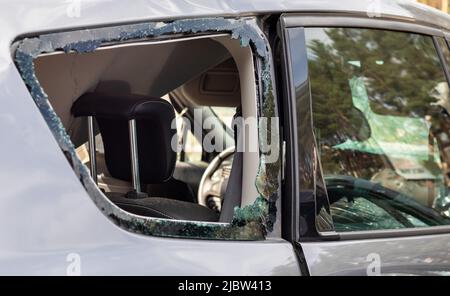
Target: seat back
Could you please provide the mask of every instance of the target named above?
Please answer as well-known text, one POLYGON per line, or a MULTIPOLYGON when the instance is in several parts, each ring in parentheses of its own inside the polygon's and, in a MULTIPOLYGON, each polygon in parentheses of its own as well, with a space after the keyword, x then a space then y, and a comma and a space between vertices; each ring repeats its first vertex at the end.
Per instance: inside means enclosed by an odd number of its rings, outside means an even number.
POLYGON ((176 133, 171 127, 172 122, 175 118, 175 113, 171 104, 160 98, 155 98, 136 95, 115 95, 104 93, 88 93, 79 98, 72 107, 72 112, 75 117, 91 116, 96 119, 103 141, 106 165, 112 177, 126 181, 132 181, 132 166, 129 125, 130 120, 136 120, 136 133, 138 152, 138 166, 141 183, 149 184, 165 182, 171 178, 175 167, 176 159, 176 153, 171 146, 171 142, 176 133))

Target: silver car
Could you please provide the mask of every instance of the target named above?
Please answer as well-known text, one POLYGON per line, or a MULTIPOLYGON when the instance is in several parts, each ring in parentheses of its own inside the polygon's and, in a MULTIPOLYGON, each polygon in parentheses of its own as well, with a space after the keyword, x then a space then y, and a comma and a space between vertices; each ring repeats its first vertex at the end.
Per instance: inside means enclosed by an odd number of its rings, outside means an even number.
POLYGON ((191 0, 145 1, 59 0, 29 1, 1 1, 0 26, 0 274, 7 275, 450 275, 450 49, 450 16, 414 2, 369 0, 353 1, 211 1, 191 0))

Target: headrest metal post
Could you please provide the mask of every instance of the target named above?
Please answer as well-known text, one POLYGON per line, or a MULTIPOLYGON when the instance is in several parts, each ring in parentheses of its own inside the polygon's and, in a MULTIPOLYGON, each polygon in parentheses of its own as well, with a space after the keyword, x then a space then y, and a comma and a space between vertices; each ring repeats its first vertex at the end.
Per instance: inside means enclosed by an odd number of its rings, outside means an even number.
POLYGON ((137 140, 136 121, 137 120, 133 119, 129 121, 130 148, 131 153, 132 175, 132 183, 133 187, 137 193, 141 193, 141 188, 139 170, 138 149, 137 140))
POLYGON ((89 148, 90 166, 90 170, 91 176, 96 184, 97 184, 97 173, 96 152, 95 134, 94 129, 94 121, 93 116, 89 116, 87 117, 88 121, 88 142, 89 148))

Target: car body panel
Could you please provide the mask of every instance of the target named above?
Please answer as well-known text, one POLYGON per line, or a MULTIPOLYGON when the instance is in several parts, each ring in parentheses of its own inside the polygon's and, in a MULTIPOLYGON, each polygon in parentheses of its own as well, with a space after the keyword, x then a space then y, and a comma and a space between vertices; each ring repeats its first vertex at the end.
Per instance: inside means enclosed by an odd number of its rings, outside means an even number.
MULTIPOLYGON (((74 263, 79 264, 76 274, 87 275, 99 274, 170 275, 299 275, 300 271, 294 248, 290 243, 280 238, 269 238, 264 241, 223 241, 172 239, 133 234, 123 230, 102 214, 85 190, 65 157, 30 95, 11 58, 10 40, 19 34, 21 24, 28 23, 22 18, 16 23, 5 17, 1 21, 9 24, 1 28, 10 39, 2 39, 0 66, 0 135, 4 140, 0 146, 0 186, 2 190, 0 197, 0 274, 16 274, 62 275, 69 274, 74 263)), ((59 11, 53 1, 43 2, 39 9, 30 7, 37 3, 26 1, 17 6, 10 3, 4 5, 8 10, 22 13, 27 21, 35 23, 33 30, 45 29, 37 24, 43 23, 29 15, 30 11, 49 18, 51 25, 48 29, 56 30, 65 27, 65 16, 57 21, 46 13, 59 11)), ((108 13, 103 17, 98 16, 96 25, 115 18, 108 13)), ((135 16, 128 19, 120 17, 121 21, 138 21, 135 16)), ((107 5, 104 1, 98 1, 96 7, 107 5)), ((119 17, 120 9, 109 12, 119 17)), ((85 26, 91 21, 85 19, 85 26)), ((132 9, 134 16, 137 10, 132 9)))
POLYGON ((258 242, 233 242, 160 238, 133 234, 121 229, 100 212, 79 181, 65 158, 38 109, 34 104, 19 74, 12 68, 0 77, 0 104, 0 135, 4 140, 0 146, 0 182, 2 190, 0 197, 0 274, 38 274, 65 275, 70 262, 66 261, 71 253, 81 256, 81 275, 100 274, 172 275, 209 275, 232 274, 248 275, 255 274, 282 274, 299 275, 298 262, 291 244, 280 239, 270 239, 258 242))
POLYGON ((399 238, 337 241, 335 242, 305 242, 301 244, 308 266, 311 275, 450 275, 450 234, 443 234, 441 235, 435 235, 399 238))
POLYGON ((107 24, 153 20, 210 16, 231 16, 291 12, 315 12, 354 13, 377 17, 384 16, 406 19, 435 26, 448 27, 450 22, 444 13, 420 4, 405 0, 387 1, 362 0, 357 2, 350 0, 337 1, 329 0, 286 0, 282 1, 260 0, 235 0, 227 1, 215 0, 211 1, 199 0, 169 0, 162 3, 156 0, 135 0, 131 6, 128 2, 117 0, 44 0, 39 2, 28 0, 10 1, 2 0, 1 25, 2 39, 10 39, 22 34, 52 30, 59 30, 76 27, 97 26, 107 24), (79 3, 79 14, 76 8, 79 3))
MULTIPOLYGON (((272 238, 259 242, 230 242, 199 240, 158 238, 130 233, 119 228, 100 212, 86 192, 68 163, 34 103, 13 62, 11 44, 26 35, 35 35, 39 32, 65 31, 74 28, 94 27, 148 20, 164 20, 210 16, 234 16, 289 12, 320 12, 351 13, 362 15, 387 16, 450 29, 450 21, 445 15, 423 6, 404 1, 381 2, 379 6, 373 7, 374 1, 337 1, 327 0, 289 1, 255 0, 248 1, 190 0, 175 1, 137 0, 132 3, 118 0, 78 1, 53 0, 35 1, 28 0, 12 1, 1 0, 0 25, 0 136, 3 140, 0 146, 0 241, 0 274, 37 274, 62 275, 67 274, 74 255, 79 258, 80 274, 193 275, 275 275, 300 275, 300 268, 293 246, 288 242, 281 239, 272 238), (70 8, 80 3, 79 14, 71 15, 70 8)), ((363 271, 366 253, 373 251, 382 244, 386 250, 381 253, 382 262, 397 264, 406 263, 412 257, 396 258, 396 252, 387 255, 392 245, 398 250, 421 242, 425 245, 421 253, 414 252, 425 263, 426 246, 437 244, 448 247, 450 236, 444 235, 430 241, 434 236, 388 240, 304 243, 302 247, 312 274, 330 274, 356 266, 363 271), (324 260, 341 256, 341 260, 324 260)), ((441 255, 435 254, 448 261, 448 254, 441 255)))

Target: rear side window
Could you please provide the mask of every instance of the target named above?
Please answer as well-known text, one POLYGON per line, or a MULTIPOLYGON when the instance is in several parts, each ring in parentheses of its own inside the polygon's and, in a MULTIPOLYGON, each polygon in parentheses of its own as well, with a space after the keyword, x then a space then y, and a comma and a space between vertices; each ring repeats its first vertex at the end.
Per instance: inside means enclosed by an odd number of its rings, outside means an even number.
POLYGON ((278 126, 271 125, 271 152, 260 156, 263 133, 257 133, 259 118, 273 118, 277 116, 276 95, 273 83, 269 45, 257 24, 256 18, 203 18, 199 19, 182 19, 166 22, 140 23, 46 34, 23 39, 14 44, 16 65, 38 108, 71 166, 79 181, 100 211, 119 227, 134 233, 164 237, 230 240, 262 240, 272 231, 276 216, 276 209, 273 205, 279 194, 280 161, 278 139, 278 126), (218 124, 205 125, 205 121, 213 116, 203 116, 204 110, 196 110, 198 106, 227 106, 238 108, 242 105, 242 119, 256 119, 250 133, 238 135, 230 140, 226 149, 218 145, 225 128, 218 124), (221 156, 199 165, 176 162, 176 154, 189 143, 183 138, 177 139, 175 109, 187 116, 181 120, 187 125, 193 121, 193 130, 201 148, 209 148, 221 156), (245 150, 230 167, 228 160, 233 157, 235 142, 242 139, 246 142, 249 135, 255 135, 256 154, 245 150), (233 75, 234 81, 217 69, 222 62, 233 75), (223 198, 223 208, 221 201, 228 188, 233 188, 233 198, 223 198), (208 76, 207 87, 210 92, 202 92, 203 76, 208 76), (233 167, 238 177, 228 183, 233 167), (254 62, 262 67, 255 76, 254 62), (256 80, 263 91, 256 92, 256 80), (161 97, 170 94, 170 101, 161 97), (234 62, 234 56, 239 56, 239 62, 234 62), (225 94, 234 84, 230 95, 225 94))
POLYGON ((449 200, 448 193, 450 156, 446 148, 450 138, 449 101, 449 88, 432 37, 416 34, 369 29, 337 28, 307 28, 305 32, 312 99, 313 124, 336 231, 354 231, 422 227, 449 224, 449 200))

